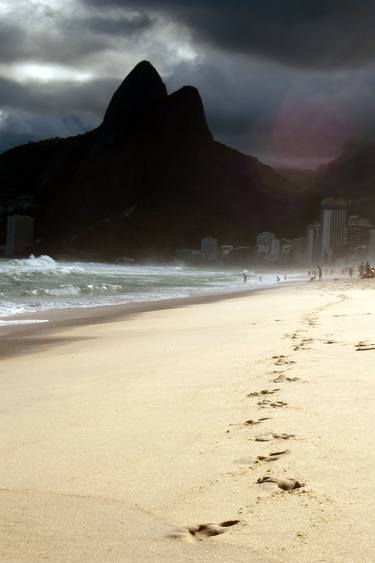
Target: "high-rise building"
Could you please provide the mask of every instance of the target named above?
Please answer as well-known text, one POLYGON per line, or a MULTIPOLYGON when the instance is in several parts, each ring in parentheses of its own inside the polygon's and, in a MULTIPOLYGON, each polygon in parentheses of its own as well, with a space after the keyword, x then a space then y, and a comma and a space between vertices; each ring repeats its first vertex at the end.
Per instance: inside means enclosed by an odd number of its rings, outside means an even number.
POLYGON ((299 238, 294 238, 292 241, 292 247, 291 251, 293 263, 296 264, 303 264, 305 261, 305 254, 304 250, 305 244, 305 238, 303 237, 297 237, 299 238))
POLYGON ((375 229, 371 228, 369 231, 368 251, 368 259, 371 263, 375 263, 375 229))
POLYGON ((15 215, 7 217, 6 245, 5 252, 6 257, 19 256, 25 256, 31 253, 33 249, 34 239, 34 220, 32 217, 20 215, 15 215))
POLYGON ((327 198, 321 201, 321 219, 320 224, 321 228, 320 243, 320 253, 321 259, 324 263, 328 263, 332 261, 335 254, 341 251, 347 245, 347 202, 342 199, 327 198))
POLYGON ((218 254, 218 244, 217 239, 214 238, 210 236, 207 236, 201 240, 201 253, 203 253, 209 261, 217 260, 216 259, 218 254))
POLYGON ((263 256, 271 254, 275 249, 276 244, 275 243, 276 237, 274 233, 268 232, 262 232, 257 235, 257 255, 263 256))
POLYGON ((317 263, 320 259, 319 252, 320 254, 320 226, 319 222, 314 224, 308 225, 305 232, 305 252, 304 250, 306 264, 311 265, 317 263))
POLYGON ((367 249, 369 242, 369 234, 371 226, 370 221, 357 215, 352 215, 354 216, 349 216, 348 221, 347 235, 348 237, 348 254, 353 257, 363 258, 363 256, 367 254, 367 249))

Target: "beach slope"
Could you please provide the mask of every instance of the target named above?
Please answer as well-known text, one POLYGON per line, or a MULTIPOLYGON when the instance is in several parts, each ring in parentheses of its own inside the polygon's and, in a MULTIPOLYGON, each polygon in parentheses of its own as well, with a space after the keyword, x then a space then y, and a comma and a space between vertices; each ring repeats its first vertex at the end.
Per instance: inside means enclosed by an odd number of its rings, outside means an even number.
POLYGON ((7 342, 0 365, 0 561, 42 561, 211 562, 372 561, 375 548, 375 522, 372 430, 375 424, 375 379, 373 371, 375 356, 375 287, 371 280, 301 284, 219 301, 138 313, 114 320, 53 328, 40 334, 30 326, 22 334, 22 353, 17 354, 17 330, 7 342))

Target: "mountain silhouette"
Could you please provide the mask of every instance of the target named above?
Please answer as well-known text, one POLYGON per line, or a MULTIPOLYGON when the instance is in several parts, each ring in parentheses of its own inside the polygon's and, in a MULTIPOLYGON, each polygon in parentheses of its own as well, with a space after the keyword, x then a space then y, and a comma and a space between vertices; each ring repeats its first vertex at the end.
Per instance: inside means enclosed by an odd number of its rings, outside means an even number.
POLYGON ((11 212, 29 213, 36 217, 38 251, 73 256, 78 254, 109 258, 126 255, 138 258, 170 258, 178 247, 196 247, 200 238, 208 234, 217 237, 222 243, 253 244, 255 233, 264 230, 276 230, 281 235, 293 234, 293 222, 284 220, 292 215, 295 208, 296 190, 293 184, 255 158, 245 155, 214 140, 207 123, 201 98, 196 87, 186 86, 169 95, 160 75, 149 62, 143 61, 132 70, 114 94, 101 123, 96 129, 85 134, 63 139, 52 139, 19 146, 0 155, 0 203, 11 212))
POLYGON ((315 178, 304 191, 304 196, 301 200, 298 215, 304 225, 315 220, 319 220, 320 201, 328 197, 346 199, 350 204, 349 210, 351 214, 359 214, 368 219, 375 225, 375 142, 350 142, 345 145, 339 158, 327 164, 316 173, 315 178))

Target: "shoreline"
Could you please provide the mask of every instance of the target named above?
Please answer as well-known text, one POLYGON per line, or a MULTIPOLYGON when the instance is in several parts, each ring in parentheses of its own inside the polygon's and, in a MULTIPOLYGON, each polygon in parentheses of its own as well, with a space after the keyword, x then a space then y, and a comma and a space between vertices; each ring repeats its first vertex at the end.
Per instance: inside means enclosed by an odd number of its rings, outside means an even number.
POLYGON ((109 323, 121 320, 128 320, 137 315, 150 312, 181 308, 196 305, 201 305, 234 299, 249 297, 264 292, 286 289, 296 285, 301 285, 305 282, 284 282, 283 284, 265 287, 259 287, 243 291, 219 293, 150 301, 99 306, 57 309, 28 313, 23 313, 1 318, 5 321, 30 320, 42 320, 48 322, 0 326, 0 360, 5 357, 15 356, 19 354, 32 353, 41 347, 62 343, 65 339, 49 339, 49 335, 60 333, 70 328, 101 323, 109 323))

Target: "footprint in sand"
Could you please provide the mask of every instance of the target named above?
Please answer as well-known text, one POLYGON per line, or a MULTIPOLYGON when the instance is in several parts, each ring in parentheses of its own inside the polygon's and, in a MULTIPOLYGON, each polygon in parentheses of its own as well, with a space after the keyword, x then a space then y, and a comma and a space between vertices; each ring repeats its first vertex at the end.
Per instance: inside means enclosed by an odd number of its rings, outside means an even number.
POLYGON ((375 344, 364 342, 359 342, 359 343, 355 345, 356 351, 364 351, 375 350, 375 344))
MULTIPOLYGON (((242 423, 237 423, 231 424, 228 426, 234 427, 238 427, 243 425, 246 426, 252 426, 260 424, 268 420, 272 420, 271 419, 270 417, 262 417, 258 419, 249 419, 245 421, 242 423)), ((227 432, 227 433, 231 431, 229 430, 225 431, 227 432)))
POLYGON ((261 455, 257 456, 257 462, 260 461, 270 462, 278 460, 282 455, 289 454, 291 450, 286 449, 285 450, 274 452, 272 452, 268 455, 261 455))
POLYGON ((268 389, 264 389, 257 392, 252 392, 247 395, 247 397, 258 397, 264 395, 271 395, 281 390, 278 388, 276 388, 271 390, 268 389))
POLYGON ((295 382, 300 380, 300 378, 298 377, 290 377, 283 375, 285 374, 280 374, 279 376, 272 380, 272 382, 280 383, 281 382, 295 382))
POLYGON ((290 450, 287 449, 285 450, 274 452, 272 452, 268 455, 260 455, 255 458, 243 458, 235 459, 233 463, 247 465, 252 465, 256 464, 260 462, 270 462, 278 460, 282 455, 289 454, 290 450))
POLYGON ((274 361, 274 365, 288 365, 295 364, 296 362, 292 360, 289 360, 287 356, 281 355, 279 356, 272 356, 272 358, 274 361))
POLYGON ((237 524, 241 521, 238 520, 230 520, 219 523, 211 523, 201 524, 196 526, 177 528, 167 536, 171 539, 176 539, 188 541, 201 541, 210 537, 216 536, 224 533, 228 528, 237 524))
POLYGON ((250 419, 246 420, 243 424, 248 426, 252 425, 256 425, 261 423, 267 420, 270 420, 270 417, 263 417, 256 420, 250 419))
POLYGON ((295 437, 295 435, 286 433, 282 433, 280 434, 278 433, 268 432, 256 436, 254 441, 262 442, 266 442, 274 440, 287 440, 295 437))
POLYGON ((293 478, 277 478, 270 476, 266 476, 258 479, 257 482, 258 484, 267 483, 274 483, 281 489, 285 491, 292 491, 296 489, 300 488, 304 486, 304 484, 293 478))
POLYGON ((267 399, 263 399, 257 403, 259 407, 264 408, 270 407, 273 408, 282 408, 287 406, 288 405, 286 402, 282 401, 272 401, 267 399))
POLYGON ((293 348, 294 351, 307 351, 311 350, 311 348, 305 345, 311 340, 308 341, 303 341, 295 346, 293 348))

